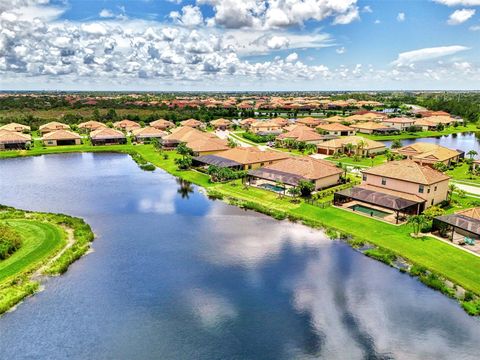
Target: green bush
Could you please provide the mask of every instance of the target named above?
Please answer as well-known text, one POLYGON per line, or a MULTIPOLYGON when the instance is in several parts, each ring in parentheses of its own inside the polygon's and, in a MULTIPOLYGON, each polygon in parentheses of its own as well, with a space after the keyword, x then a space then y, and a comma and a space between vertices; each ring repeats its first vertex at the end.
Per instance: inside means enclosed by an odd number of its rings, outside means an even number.
POLYGON ((417 276, 424 275, 427 273, 427 269, 423 266, 416 265, 412 265, 409 272, 412 276, 417 276))
POLYGON ((275 135, 259 135, 249 132, 244 132, 246 133, 242 133, 242 137, 243 137, 246 139, 256 143, 265 143, 270 141, 274 141, 276 137, 275 135))
POLYGON ((474 316, 479 316, 480 314, 480 300, 473 300, 471 301, 462 301, 461 303, 462 307, 469 315, 474 316))
POLYGON ((21 236, 11 226, 5 225, 0 224, 0 260, 4 260, 11 255, 17 250, 21 247, 22 241, 21 236))
POLYGON ((372 248, 374 249, 369 249, 364 252, 364 254, 370 257, 389 265, 392 265, 392 262, 396 260, 396 255, 392 252, 388 250, 379 248, 372 248))
POLYGON ((420 281, 431 288, 441 292, 442 293, 450 297, 454 297, 454 290, 446 286, 445 282, 441 279, 435 274, 433 273, 429 273, 431 274, 423 274, 419 276, 420 281))

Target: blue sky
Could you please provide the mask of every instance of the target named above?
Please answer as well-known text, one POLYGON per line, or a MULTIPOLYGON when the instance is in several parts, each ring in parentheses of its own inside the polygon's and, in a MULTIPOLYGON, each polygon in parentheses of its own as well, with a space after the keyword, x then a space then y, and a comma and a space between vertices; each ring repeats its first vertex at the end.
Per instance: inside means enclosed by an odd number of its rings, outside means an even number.
POLYGON ((242 0, 128 0, 13 0, 0 3, 0 89, 159 90, 351 90, 410 89, 477 89, 480 78, 480 0, 242 0))

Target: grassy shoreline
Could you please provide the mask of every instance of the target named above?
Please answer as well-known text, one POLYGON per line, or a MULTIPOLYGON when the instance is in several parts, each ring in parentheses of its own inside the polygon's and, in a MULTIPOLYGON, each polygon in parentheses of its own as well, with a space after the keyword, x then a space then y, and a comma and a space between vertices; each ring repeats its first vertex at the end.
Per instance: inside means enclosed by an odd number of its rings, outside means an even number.
MULTIPOLYGON (((414 239, 410 236, 411 228, 406 225, 396 226, 330 206, 325 208, 321 208, 304 202, 294 203, 271 192, 255 188, 245 188, 238 180, 230 183, 211 184, 207 175, 193 170, 179 171, 173 160, 179 156, 173 151, 160 153, 151 146, 147 145, 125 145, 123 146, 94 147, 94 151, 131 153, 136 152, 147 161, 175 176, 189 181, 206 189, 210 196, 222 199, 234 205, 264 213, 278 219, 286 219, 302 222, 308 226, 333 230, 337 235, 342 234, 349 237, 356 243, 368 243, 403 259, 414 266, 420 266, 436 276, 438 275, 445 279, 475 294, 480 295, 480 258, 474 255, 431 237, 426 236, 414 239)), ((89 151, 92 147, 85 146, 72 151, 55 151, 48 149, 45 154, 81 151, 89 151)), ((27 152, 16 156, 29 156, 27 152)), ((34 155, 42 155, 38 151, 34 155)))
POLYGON ((479 132, 480 130, 475 124, 466 124, 468 125, 455 127, 451 126, 441 131, 424 131, 412 133, 408 133, 404 132, 398 135, 381 135, 363 134, 359 133, 357 134, 371 140, 380 141, 403 140, 420 138, 431 137, 438 137, 446 135, 456 134, 468 132, 479 132))
POLYGON ((89 225, 81 219, 61 214, 54 214, 26 211, 0 205, 0 223, 7 224, 19 232, 23 240, 22 247, 8 258, 0 262, 0 315, 11 309, 26 297, 34 294, 40 287, 39 279, 41 275, 59 275, 65 272, 71 264, 85 254, 89 249, 94 236, 89 225))

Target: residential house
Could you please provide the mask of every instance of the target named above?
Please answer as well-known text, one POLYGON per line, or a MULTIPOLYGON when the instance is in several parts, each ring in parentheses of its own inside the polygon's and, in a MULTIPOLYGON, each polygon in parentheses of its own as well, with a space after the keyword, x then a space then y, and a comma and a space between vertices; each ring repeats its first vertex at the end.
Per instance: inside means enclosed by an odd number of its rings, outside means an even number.
POLYGON ((28 132, 31 130, 30 126, 28 126, 21 124, 12 122, 12 123, 7 124, 2 126, 0 126, 0 130, 3 130, 15 132, 28 132))
POLYGON ((382 124, 388 127, 394 128, 398 130, 403 131, 410 127, 414 126, 415 124, 416 119, 412 118, 400 117, 396 117, 394 118, 386 118, 386 119, 382 121, 382 124))
POLYGON ((165 131, 175 128, 175 124, 173 122, 163 119, 159 119, 154 121, 149 124, 150 126, 162 131, 165 131))
POLYGON ((97 121, 86 121, 88 122, 83 122, 78 125, 78 128, 84 130, 89 131, 98 130, 96 129, 107 127, 105 124, 97 121))
POLYGON ((39 129, 40 134, 43 135, 47 133, 59 130, 67 130, 71 128, 67 125, 59 122, 54 121, 40 126, 39 129))
POLYGON ((81 136, 71 131, 61 129, 63 130, 57 130, 49 132, 44 134, 42 138, 44 145, 49 146, 53 146, 76 145, 82 145, 82 140, 81 136))
POLYGON ((357 132, 361 133, 370 134, 381 134, 390 133, 398 131, 397 129, 374 122, 365 122, 363 123, 359 123, 351 125, 352 129, 353 127, 357 132))
POLYGON ((250 131, 256 134, 261 135, 278 135, 282 133, 282 126, 272 121, 258 121, 250 125, 250 131))
POLYGON ((90 137, 92 145, 105 145, 124 144, 127 142, 126 137, 122 131, 117 130, 106 127, 102 127, 90 132, 90 137))
POLYGON ((299 118, 296 120, 296 124, 303 125, 308 126, 306 127, 314 128, 319 125, 322 121, 321 119, 310 117, 307 117, 303 118, 299 118))
POLYGON ((356 131, 353 127, 346 126, 340 123, 330 123, 328 124, 321 124, 316 127, 316 129, 322 133, 330 135, 343 136, 351 136, 355 135, 356 131))
POLYGON ((436 123, 432 121, 428 120, 428 118, 419 118, 421 119, 417 119, 414 124, 416 127, 421 128, 422 131, 435 131, 437 127, 437 123, 436 123))
POLYGON ((0 150, 24 149, 30 144, 32 140, 30 135, 19 132, 11 131, 0 129, 0 150))
POLYGON ((295 156, 281 160, 273 164, 264 166, 257 169, 249 170, 249 182, 251 185, 279 192, 278 185, 280 183, 287 187, 297 187, 300 181, 311 181, 314 185, 314 190, 318 190, 330 187, 340 183, 343 170, 337 167, 333 164, 327 161, 313 158, 308 156, 295 156))
POLYGON ((480 239, 480 208, 476 207, 459 211, 453 214, 439 216, 434 218, 432 226, 432 231, 439 231, 442 233, 447 234, 450 240, 455 244, 464 246, 469 249, 474 251, 479 252, 478 244, 480 239))
POLYGON ((362 171, 362 183, 358 186, 335 193, 334 203, 371 216, 388 217, 398 223, 401 217, 406 215, 419 214, 432 205, 436 205, 447 199, 449 190, 448 186, 450 177, 428 166, 421 165, 411 160, 402 160, 398 161, 392 161, 362 171))
POLYGON ((251 118, 245 118, 247 119, 243 119, 239 122, 241 126, 241 127, 247 130, 249 129, 252 124, 258 121, 257 119, 251 118))
POLYGON ((322 154, 331 155, 338 153, 344 153, 348 152, 350 146, 352 146, 354 151, 361 156, 367 156, 384 152, 386 150, 386 146, 381 142, 371 140, 358 136, 348 136, 337 139, 330 140, 322 143, 317 144, 318 153, 322 154))
POLYGON ((277 118, 272 118, 270 121, 279 125, 283 128, 283 127, 288 125, 289 123, 290 122, 286 119, 281 117, 275 117, 277 118))
POLYGON ((282 141, 289 140, 294 140, 299 142, 303 142, 309 144, 317 144, 327 140, 329 140, 333 137, 320 134, 316 131, 304 125, 296 125, 293 129, 285 133, 283 133, 277 136, 276 140, 282 141))
POLYGON ((113 124, 114 128, 120 130, 127 132, 131 132, 132 130, 137 129, 141 127, 139 123, 127 119, 123 119, 125 120, 118 121, 113 124))
POLYGON ((220 167, 226 167, 241 170, 253 169, 272 164, 289 157, 289 154, 283 152, 267 150, 263 151, 256 147, 236 147, 225 151, 222 151, 216 154, 209 155, 205 155, 194 158, 194 163, 201 166, 207 166, 212 165, 220 167))
POLYGON ((167 135, 167 133, 166 132, 150 126, 142 128, 136 129, 135 128, 132 132, 133 137, 136 142, 145 143, 151 142, 154 139, 160 139, 167 135))
POLYGON ((187 126, 173 129, 171 134, 164 136, 162 140, 162 145, 164 149, 175 149, 180 143, 184 143, 193 150, 196 156, 208 154, 212 154, 230 149, 226 141, 215 136, 215 134, 201 131, 187 126))
POLYGON ((439 162, 443 163, 448 166, 459 161, 464 155, 464 152, 455 150, 432 143, 422 142, 418 142, 393 150, 395 152, 404 156, 409 159, 417 162, 422 165, 433 165, 439 162))
POLYGON ((205 124, 202 122, 198 120, 194 119, 189 119, 180 122, 181 126, 186 126, 197 129, 201 129, 205 127, 205 124))
POLYGON ((227 119, 222 118, 218 119, 210 121, 210 124, 217 130, 226 130, 232 126, 232 121, 231 121, 227 119))

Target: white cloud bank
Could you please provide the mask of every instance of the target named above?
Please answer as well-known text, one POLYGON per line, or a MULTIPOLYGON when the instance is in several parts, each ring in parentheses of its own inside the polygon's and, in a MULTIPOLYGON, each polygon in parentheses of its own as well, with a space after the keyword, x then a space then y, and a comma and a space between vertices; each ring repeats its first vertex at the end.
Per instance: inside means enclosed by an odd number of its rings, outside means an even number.
POLYGON ((399 54, 397 59, 393 63, 393 65, 400 66, 405 66, 413 64, 419 62, 441 58, 446 56, 455 54, 462 51, 468 50, 469 48, 464 46, 456 45, 451 46, 435 47, 430 48, 426 48, 405 52, 399 54))
POLYGON ((448 25, 458 25, 463 23, 470 19, 475 14, 476 10, 472 9, 460 9, 462 10, 457 10, 452 13, 447 21, 448 25))
POLYGON ((452 7, 457 6, 480 6, 480 0, 433 0, 437 3, 448 6, 452 7))

